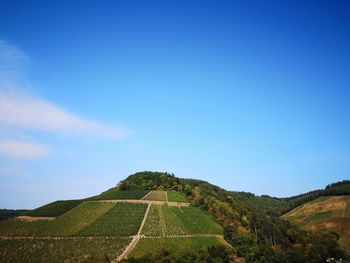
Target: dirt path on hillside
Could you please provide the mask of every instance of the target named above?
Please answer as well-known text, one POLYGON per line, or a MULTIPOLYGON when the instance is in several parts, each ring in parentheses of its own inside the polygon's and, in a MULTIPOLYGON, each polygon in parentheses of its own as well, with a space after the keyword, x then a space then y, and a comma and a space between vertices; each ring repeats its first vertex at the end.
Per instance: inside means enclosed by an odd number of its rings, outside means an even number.
MULTIPOLYGON (((86 239, 90 240, 95 239, 130 239, 135 237, 133 236, 0 236, 0 240, 13 240, 26 239, 30 240, 34 239, 45 240, 65 240, 71 239, 75 240, 82 239, 86 239)), ((179 235, 149 236, 141 235, 140 233, 139 238, 143 239, 144 238, 148 239, 167 238, 178 238, 184 237, 182 238, 197 237, 223 237, 222 235, 212 234, 189 234, 179 235)))
POLYGON ((158 212, 160 220, 161 229, 162 229, 163 236, 165 236, 167 232, 166 227, 166 226, 163 214, 162 209, 160 205, 157 205, 158 212))
POLYGON ((90 240, 95 239, 130 239, 134 237, 132 236, 0 236, 0 240, 11 240, 24 239, 28 239, 33 240, 31 239, 50 240, 64 240, 71 239, 75 240, 82 239, 86 239, 90 240))
POLYGON ((153 191, 149 191, 146 195, 141 198, 141 200, 143 200, 153 191))
POLYGON ((141 223, 140 227, 137 233, 119 257, 114 261, 112 261, 112 263, 119 262, 126 258, 133 249, 137 244, 140 238, 140 235, 141 233, 146 220, 151 206, 151 204, 149 203, 143 219, 141 223))
POLYGON ((133 203, 152 204, 156 204, 160 205, 167 204, 170 206, 187 206, 191 205, 189 203, 175 202, 158 201, 150 200, 146 200, 140 199, 142 200, 129 199, 126 199, 122 200, 103 200, 85 201, 86 202, 102 202, 121 203, 133 203))
POLYGON ((41 217, 25 216, 19 216, 15 217, 15 218, 22 221, 29 221, 33 222, 31 221, 46 220, 53 220, 56 218, 54 217, 41 217))
POLYGON ((223 235, 213 234, 185 234, 183 235, 173 235, 155 236, 141 236, 142 239, 153 239, 170 238, 187 238, 204 237, 212 237, 223 238, 223 235))

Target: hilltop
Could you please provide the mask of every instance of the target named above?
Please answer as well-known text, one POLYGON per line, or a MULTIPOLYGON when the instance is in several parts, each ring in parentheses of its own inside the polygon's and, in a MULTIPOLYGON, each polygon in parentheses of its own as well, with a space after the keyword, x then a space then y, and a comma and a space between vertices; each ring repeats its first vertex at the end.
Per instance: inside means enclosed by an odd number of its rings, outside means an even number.
POLYGON ((134 262, 241 262, 245 260, 249 262, 322 262, 331 257, 342 259, 345 255, 337 243, 337 235, 324 231, 308 232, 280 217, 283 213, 322 195, 338 193, 343 194, 349 190, 345 182, 332 185, 323 190, 318 190, 307 194, 285 199, 254 195, 250 193, 228 191, 212 184, 199 180, 177 178, 172 174, 156 172, 141 172, 129 176, 115 186, 98 195, 78 200, 62 200, 51 203, 25 213, 19 217, 0 222, 1 247, 0 256, 7 262, 44 262, 54 258, 58 261, 111 262, 123 261, 134 262))

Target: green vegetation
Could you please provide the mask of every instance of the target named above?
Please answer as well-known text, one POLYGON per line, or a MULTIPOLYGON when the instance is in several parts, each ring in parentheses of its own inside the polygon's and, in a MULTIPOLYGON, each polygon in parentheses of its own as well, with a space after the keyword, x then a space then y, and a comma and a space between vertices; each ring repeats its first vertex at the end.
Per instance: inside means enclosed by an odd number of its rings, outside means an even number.
POLYGON ((146 210, 148 205, 143 204, 117 203, 114 207, 109 210, 96 220, 95 222, 81 230, 77 235, 88 236, 130 236, 136 234, 140 226, 146 210))
POLYGON ((0 221, 3 220, 19 216, 20 215, 24 214, 30 210, 21 210, 5 209, 0 209, 0 221))
POLYGON ((193 234, 197 233, 204 234, 217 234, 221 235, 223 233, 222 229, 219 225, 215 223, 211 217, 203 213, 200 209, 193 207, 170 207, 165 204, 162 208, 165 223, 166 223, 167 234, 193 234))
MULTIPOLYGON (((37 217, 56 217, 61 215, 75 207, 85 201, 104 200, 127 199, 140 199, 146 195, 150 191, 121 191, 114 188, 112 188, 96 196, 90 197, 85 199, 75 200, 67 200, 61 201, 63 200, 53 202, 30 211, 25 211, 25 215, 37 217)), ((0 220, 1 218, 1 211, 0 213, 0 220)))
POLYGON ((75 234, 82 229, 96 221, 97 219, 114 206, 115 204, 111 203, 95 202, 85 202, 70 210, 64 214, 51 221, 41 220, 29 222, 12 219, 0 222, 0 235, 3 236, 70 236, 75 234))
POLYGON ((8 260, 17 259, 13 252, 18 243, 18 256, 25 262, 44 260, 69 259, 74 262, 88 260, 95 262, 111 259, 111 253, 117 253, 120 241, 113 243, 114 249, 106 242, 106 248, 94 253, 94 246, 99 247, 95 241, 99 238, 128 236, 135 234, 143 218, 147 205, 136 203, 101 202, 100 200, 117 199, 140 199, 153 190, 145 199, 152 200, 173 201, 177 202, 188 201, 191 207, 177 207, 152 204, 143 231, 144 237, 134 251, 137 258, 127 260, 132 262, 231 262, 233 250, 217 243, 203 240, 219 240, 214 237, 203 237, 202 241, 190 235, 223 234, 224 238, 235 250, 238 257, 242 257, 248 262, 273 262, 284 263, 323 262, 329 257, 344 258, 345 254, 338 246, 348 249, 350 245, 350 197, 344 196, 350 188, 349 180, 327 186, 325 190, 319 190, 289 198, 276 198, 268 196, 256 196, 249 193, 228 191, 200 180, 180 179, 166 173, 141 172, 130 176, 119 184, 117 188, 113 188, 99 195, 82 200, 58 201, 29 212, 28 215, 43 216, 57 216, 53 221, 41 220, 29 222, 12 219, 0 221, 0 236, 23 236, 50 237, 46 240, 37 238, 26 243, 22 240, 4 240, 1 244, 0 255, 8 260), (75 244, 61 245, 51 236, 63 237, 75 244), (294 223, 290 223, 278 216, 287 211, 291 211, 282 217, 294 223), (149 251, 149 254, 140 254, 139 250, 149 251), (89 246, 88 241, 92 242, 90 251, 86 250, 89 246), (190 248, 194 251, 183 250, 182 247, 190 248), (324 230, 334 231, 338 234, 329 233, 324 230), (173 237, 181 234, 187 237, 173 237), (28 251, 28 258, 23 254, 28 251), (333 198, 332 193, 338 196, 333 198), (73 240, 82 240, 77 243, 73 240), (49 254, 54 256, 48 259, 49 254))
POLYGON ((26 213, 24 214, 30 216, 47 217, 56 217, 61 215, 73 208, 77 206, 83 202, 82 200, 67 200, 65 201, 56 201, 40 207, 26 213))
MULTIPOLYGON (((278 217, 283 211, 287 211, 299 204, 316 199, 320 195, 319 190, 310 193, 287 199, 281 199, 265 196, 249 200, 250 204, 234 193, 200 180, 180 179, 165 173, 142 172, 130 176, 120 183, 120 187, 130 190, 142 190, 153 189, 170 191, 174 190, 183 193, 191 204, 200 208, 209 215, 213 216, 219 224, 223 226, 225 240, 237 249, 237 255, 244 258, 249 262, 321 262, 330 257, 339 258, 344 258, 344 253, 340 250, 334 235, 308 233, 278 217)), ((174 232, 179 232, 183 229, 177 223, 173 223, 174 232)), ((162 211, 164 220, 172 220, 170 216, 162 211)))
POLYGON ((124 180, 119 183, 118 188, 120 190, 173 190, 181 192, 183 190, 181 181, 172 174, 157 172, 152 172, 146 171, 144 172, 139 172, 135 174, 131 175, 124 180))
POLYGON ((85 238, 73 239, 39 239, 36 238, 32 239, 0 240, 0 254, 1 262, 7 262, 11 263, 16 262, 34 262, 32 263, 42 262, 109 262, 117 257, 121 253, 123 249, 130 241, 130 239, 124 238, 99 238, 89 239, 85 238))
POLYGON ((162 206, 160 205, 154 205, 152 204, 151 206, 144 225, 142 232, 142 234, 150 236, 164 236, 166 233, 166 227, 162 213, 162 206))
POLYGON ((164 191, 152 191, 144 198, 144 200, 161 201, 165 201, 163 202, 167 201, 167 199, 166 192, 164 191))
POLYGON ((168 191, 167 194, 169 203, 170 202, 188 202, 185 196, 182 194, 178 192, 174 191, 168 191))
POLYGON ((112 188, 104 192, 99 195, 95 196, 85 199, 86 200, 106 200, 125 199, 140 199, 144 197, 149 191, 121 191, 115 188, 112 188))
MULTIPOLYGON (((191 253, 200 251, 203 247, 210 246, 221 246, 230 250, 230 246, 222 238, 212 237, 183 237, 169 238, 163 237, 165 238, 145 238, 141 239, 137 245, 133 250, 129 256, 129 258, 136 258, 153 257, 149 254, 156 253, 155 248, 159 251, 168 251, 168 255, 174 255, 175 257, 184 259, 182 256, 186 254, 191 254, 191 253)), ((159 262, 160 258, 156 258, 156 261, 149 261, 152 262, 159 262)), ((186 262, 185 260, 180 262, 186 262)), ((188 262, 194 262, 193 260, 188 262)), ((172 262, 171 260, 167 262, 172 262)), ((199 262, 204 262, 203 260, 199 262)))
POLYGON ((173 235, 196 234, 215 234, 222 235, 223 232, 222 227, 215 223, 211 217, 203 213, 200 209, 193 207, 170 207, 167 205, 152 205, 143 230, 143 234, 152 236, 161 235, 173 235))

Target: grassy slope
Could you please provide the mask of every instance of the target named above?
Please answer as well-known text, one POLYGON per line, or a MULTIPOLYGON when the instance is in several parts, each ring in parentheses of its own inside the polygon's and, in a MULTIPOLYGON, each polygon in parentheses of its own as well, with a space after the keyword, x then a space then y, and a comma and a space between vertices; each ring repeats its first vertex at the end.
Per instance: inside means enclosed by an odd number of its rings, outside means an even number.
POLYGON ((281 217, 302 227, 307 230, 315 231, 324 229, 337 232, 340 235, 339 244, 350 253, 350 196, 324 196, 300 206, 296 208, 281 217))
POLYGON ((152 205, 147 219, 144 227, 143 234, 152 236, 161 235, 173 235, 196 234, 217 234, 221 235, 223 230, 210 216, 203 213, 200 209, 192 207, 170 207, 166 205, 152 205))
POLYGON ((11 263, 16 262, 87 262, 105 262, 109 259, 115 259, 117 256, 130 241, 130 239, 122 238, 99 238, 97 239, 72 239, 50 240, 35 239, 7 240, 0 240, 0 254, 1 262, 7 262, 11 263))
POLYGON ((188 251, 190 252, 197 251, 205 246, 218 245, 223 245, 229 247, 229 245, 222 238, 212 237, 201 237, 185 238, 181 237, 173 238, 167 238, 159 238, 149 239, 145 238, 140 240, 136 247, 133 250, 129 256, 130 258, 133 257, 137 258, 141 257, 145 255, 149 252, 154 252, 154 248, 158 248, 156 250, 165 249, 169 250, 175 254, 179 254, 188 251))
POLYGON ((170 202, 188 202, 188 201, 185 196, 178 192, 174 191, 168 191, 167 194, 169 203, 170 202))

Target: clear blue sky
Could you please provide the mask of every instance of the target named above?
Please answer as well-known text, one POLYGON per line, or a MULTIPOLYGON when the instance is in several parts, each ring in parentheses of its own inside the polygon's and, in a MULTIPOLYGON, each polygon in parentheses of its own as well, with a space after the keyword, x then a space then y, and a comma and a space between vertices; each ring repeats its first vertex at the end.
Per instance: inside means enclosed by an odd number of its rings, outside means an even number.
POLYGON ((129 174, 143 170, 168 171, 180 177, 203 179, 230 190, 241 190, 276 196, 288 196, 323 187, 329 183, 350 178, 350 1, 83 1, 16 1, 1 0, 0 8, 0 130, 0 208, 31 208, 58 199, 74 199, 96 194, 112 186, 129 174))

